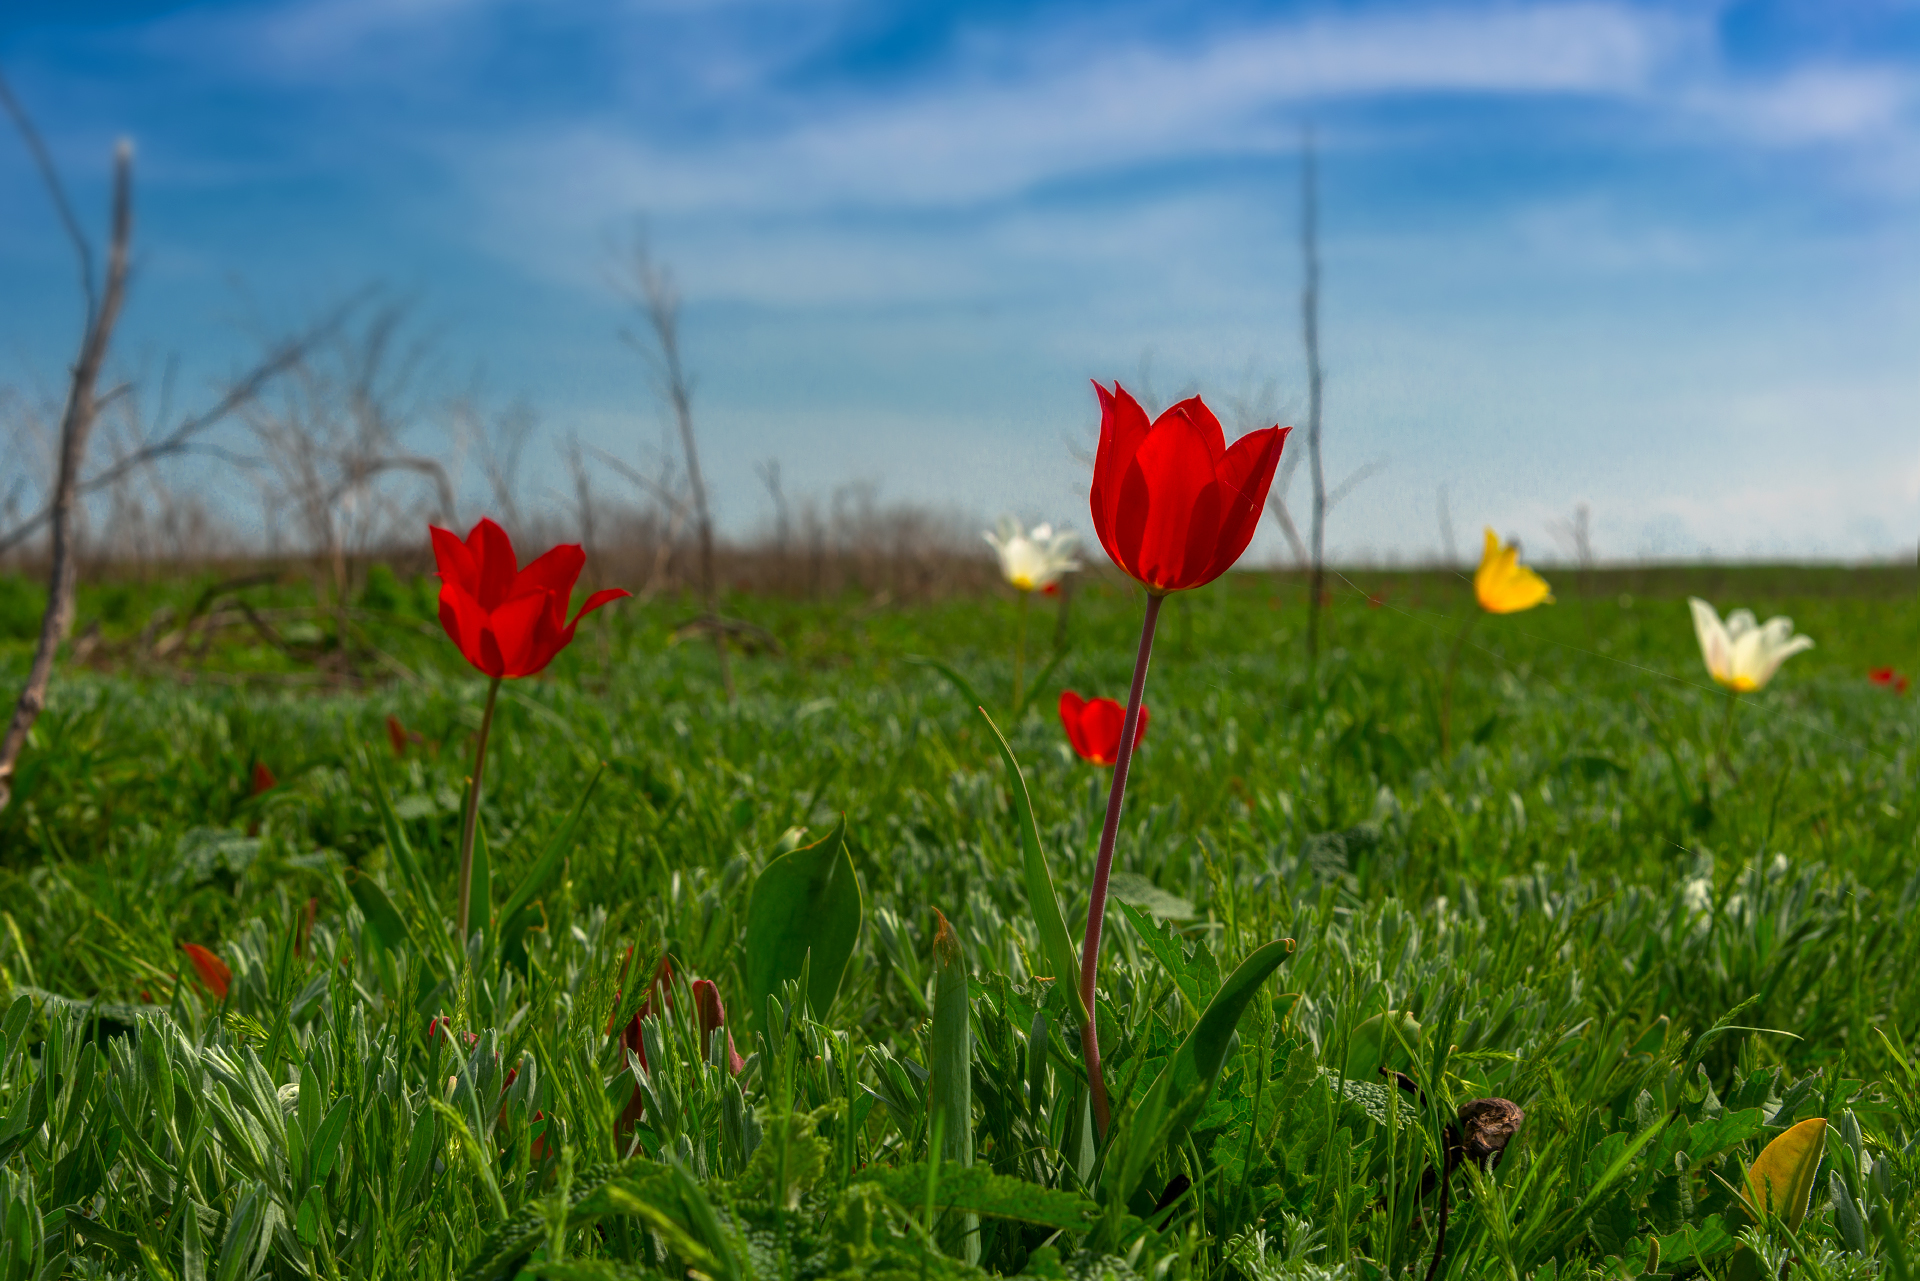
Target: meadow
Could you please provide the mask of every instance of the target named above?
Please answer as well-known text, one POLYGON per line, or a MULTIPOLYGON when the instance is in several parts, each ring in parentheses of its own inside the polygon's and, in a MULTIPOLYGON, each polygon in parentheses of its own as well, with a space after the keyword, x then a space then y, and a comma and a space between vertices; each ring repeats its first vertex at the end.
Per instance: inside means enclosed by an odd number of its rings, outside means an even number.
MULTIPOLYGON (((1073 755, 1053 707, 1061 689, 1125 697, 1141 596, 1123 577, 1083 573, 1064 628, 1044 603, 1031 614, 1025 707, 1012 706, 1014 604, 994 592, 921 603, 735 595, 724 606, 777 643, 733 656, 730 703, 708 644, 672 637, 700 606, 668 597, 609 606, 541 676, 503 685, 489 746, 478 932, 463 951, 449 926, 464 788, 486 686, 439 630, 429 579, 377 570, 351 609, 352 672, 327 666, 349 611, 156 652, 154 618, 187 619, 218 577, 90 584, 79 604, 89 663, 63 668, 0 822, 0 1276, 778 1279, 1021 1275, 1121 1279, 1677 1276, 1905 1277, 1920 1237, 1920 1007, 1914 702, 1866 673, 1920 663, 1920 601, 1911 569, 1715 567, 1553 572, 1557 604, 1478 623, 1461 655, 1449 751, 1440 749, 1441 673, 1474 596, 1463 575, 1410 571, 1337 574, 1315 662, 1298 578, 1238 572, 1167 606, 1120 835, 1098 1010, 1114 1130, 1094 1134, 1068 985, 1056 983, 1031 869, 1043 860, 1074 938, 1084 923, 1108 773, 1073 755), (1684 598, 1789 615, 1818 645, 1733 705, 1703 670, 1684 598), (1804 1202, 1748 1208, 1746 1170, 1806 1118, 1825 1118, 1804 1202), (1504 1152, 1478 1151, 1462 1104, 1494 1097, 1525 1113, 1504 1152), (815 949, 781 970, 763 913, 785 895, 810 905, 776 924, 815 949), (231 976, 213 985, 181 945, 211 950, 231 976)), ((268 620, 312 605, 300 579, 263 575, 235 596, 268 620)), ((0 631, 34 605, 20 580, 0 580, 0 631)), ((28 643, 0 640, 0 675, 17 684, 28 643)))

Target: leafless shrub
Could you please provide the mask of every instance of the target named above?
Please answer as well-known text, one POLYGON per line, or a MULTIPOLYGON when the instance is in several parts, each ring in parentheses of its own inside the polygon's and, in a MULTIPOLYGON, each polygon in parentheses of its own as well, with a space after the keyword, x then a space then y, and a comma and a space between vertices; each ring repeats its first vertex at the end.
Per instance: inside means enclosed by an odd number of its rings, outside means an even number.
POLYGON ((401 538, 419 541, 419 526, 428 518, 452 524, 456 506, 452 478, 442 461, 414 449, 410 439, 430 412, 417 386, 426 348, 404 332, 405 306, 389 303, 299 360, 269 398, 255 398, 242 412, 260 456, 254 469, 271 546, 281 551, 311 556, 320 590, 342 610, 351 594, 354 568, 378 546, 401 538), (281 525, 283 520, 293 523, 291 539, 281 525))

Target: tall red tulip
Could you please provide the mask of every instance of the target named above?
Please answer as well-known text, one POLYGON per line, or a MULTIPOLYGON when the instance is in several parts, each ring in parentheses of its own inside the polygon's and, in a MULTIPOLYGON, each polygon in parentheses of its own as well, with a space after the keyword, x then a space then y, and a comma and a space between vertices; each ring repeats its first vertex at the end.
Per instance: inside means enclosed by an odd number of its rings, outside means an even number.
MULTIPOLYGON (((1110 766, 1116 764, 1125 716, 1124 707, 1116 700, 1109 698, 1084 699, 1073 690, 1064 690, 1059 701, 1059 713, 1070 743, 1079 756, 1097 765, 1110 766)), ((1137 749, 1146 732, 1149 720, 1148 709, 1142 704, 1132 746, 1137 749)))
POLYGON ((1090 496, 1092 520, 1104 548, 1119 567, 1155 594, 1198 588, 1220 576, 1242 556, 1256 530, 1288 430, 1277 426, 1252 432, 1228 447, 1219 421, 1197 396, 1176 404, 1150 423, 1142 407, 1116 383, 1112 393, 1096 383, 1103 416, 1090 496))
POLYGON ((572 641, 579 619, 609 602, 631 595, 623 589, 605 589, 592 594, 570 621, 566 611, 586 558, 579 544, 557 545, 521 569, 506 531, 490 519, 482 518, 464 542, 448 529, 429 526, 441 583, 439 620, 464 657, 476 668, 492 678, 478 738, 462 828, 456 914, 457 936, 463 947, 468 936, 473 853, 486 750, 500 681, 539 673, 572 641))
POLYGON ((495 679, 537 675, 572 641, 579 618, 631 593, 618 588, 593 592, 570 622, 565 613, 586 558, 579 544, 557 545, 521 569, 507 533, 491 519, 481 519, 464 542, 449 530, 430 526, 436 560, 442 583, 439 601, 440 622, 470 664, 495 679))
POLYGON ((1101 1069, 1096 1023, 1097 965, 1107 891, 1132 753, 1146 722, 1142 700, 1158 613, 1168 593, 1200 587, 1220 576, 1244 553, 1256 530, 1289 429, 1276 426, 1250 433, 1228 447, 1219 421, 1197 396, 1178 403, 1150 423, 1141 406, 1116 383, 1111 392, 1096 382, 1103 417, 1090 494, 1091 516, 1102 545, 1116 564, 1148 590, 1145 615, 1130 692, 1113 759, 1114 772, 1095 867, 1081 958, 1082 1047, 1095 1119, 1103 1134, 1109 1125, 1109 1105, 1101 1069))

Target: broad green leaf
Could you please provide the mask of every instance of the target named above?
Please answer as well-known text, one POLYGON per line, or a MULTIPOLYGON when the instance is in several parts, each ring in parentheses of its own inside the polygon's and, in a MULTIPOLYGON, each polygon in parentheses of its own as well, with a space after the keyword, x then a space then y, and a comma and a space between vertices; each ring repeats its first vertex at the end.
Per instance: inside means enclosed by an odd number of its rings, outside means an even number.
POLYGON ((352 1103, 350 1097, 342 1096, 321 1123, 309 1151, 309 1166, 314 1182, 324 1181, 330 1175, 343 1136, 352 1113, 352 1103))
POLYGON ((534 899, 546 882, 557 870, 574 843, 589 802, 606 768, 603 763, 596 770, 573 809, 552 836, 527 875, 500 909, 499 916, 502 921, 511 921, 520 910, 534 899))
POLYGON ((1023 852, 1023 870, 1028 901, 1041 941, 1043 957, 1054 968, 1053 978, 1071 994, 1076 1023, 1085 1021, 1086 1011, 1079 994, 1079 964, 1063 918, 1040 842, 1030 797, 1022 772, 1007 742, 984 707, 977 708, 988 724, 1012 780, 1011 792, 1018 812, 1018 825, 1023 852))
POLYGON ((1225 1059, 1241 1016, 1263 983, 1295 948, 1292 939, 1280 939, 1258 948, 1230 974, 1130 1116, 1124 1118, 1107 1162, 1101 1186, 1102 1198, 1113 1216, 1122 1211, 1147 1170, 1169 1144, 1178 1140, 1202 1109, 1225 1059))
POLYGON ((1178 938, 1167 924, 1156 922, 1148 913, 1128 900, 1120 900, 1118 907, 1148 949, 1172 978, 1191 1011, 1203 1010, 1220 986, 1219 966, 1203 941, 1198 944, 1190 958, 1178 938))
POLYGON ((1389 1011, 1369 1017, 1354 1028, 1349 1041, 1346 1069, 1347 1078, 1358 1081, 1378 1082, 1379 1069, 1383 1066, 1403 1069, 1411 1066, 1407 1054, 1407 1048, 1418 1049, 1422 1044, 1423 1028, 1412 1015, 1404 1011, 1389 1011))
POLYGON ((1685 1147, 1691 1163, 1698 1165, 1759 1134, 1765 1127, 1765 1111, 1758 1107, 1727 1112, 1716 1118, 1695 1123, 1687 1132, 1685 1147))
POLYGON ((379 884, 355 868, 350 868, 347 877, 348 888, 356 904, 360 909, 377 942, 389 951, 396 951, 407 941, 408 933, 403 919, 379 884))
POLYGON ((1156 919, 1190 919, 1196 914, 1194 906, 1190 900, 1174 895, 1156 885, 1146 877, 1134 872, 1112 871, 1109 882, 1109 896, 1120 903, 1129 904, 1150 913, 1156 919))
POLYGON ((767 1002, 784 982, 797 980, 808 970, 807 1000, 816 1016, 824 1016, 833 1002, 857 940, 864 911, 862 894, 846 841, 844 815, 829 835, 817 843, 790 852, 770 861, 755 881, 747 907, 744 972, 748 1016, 757 1030, 765 1031, 767 1002))
POLYGON ((1815 1174, 1824 1152, 1826 1121, 1822 1118, 1810 1118, 1795 1125, 1769 1143, 1749 1168, 1746 1187, 1748 1211, 1758 1222, 1764 1212, 1776 1215, 1791 1229, 1797 1231, 1807 1210, 1815 1174))

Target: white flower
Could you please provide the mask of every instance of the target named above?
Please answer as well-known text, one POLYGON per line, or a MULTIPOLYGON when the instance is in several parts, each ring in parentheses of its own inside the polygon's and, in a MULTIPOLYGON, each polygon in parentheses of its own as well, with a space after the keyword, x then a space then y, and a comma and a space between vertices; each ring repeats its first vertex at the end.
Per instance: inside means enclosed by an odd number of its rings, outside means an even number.
POLYGON ((1030 533, 1023 531, 1020 521, 1004 515, 997 523, 996 530, 984 533, 985 540, 997 551, 1003 575, 1009 583, 1024 592, 1049 588, 1064 574, 1081 568, 1076 556, 1079 543, 1078 536, 1070 530, 1054 531, 1050 524, 1038 524, 1030 533))
POLYGON ((1713 606, 1698 598, 1689 598, 1696 633, 1706 666, 1715 681, 1734 692, 1750 692, 1765 686, 1788 657, 1813 647, 1814 642, 1806 636, 1796 636, 1790 619, 1779 615, 1760 625, 1751 611, 1743 609, 1731 612, 1723 624, 1713 606))

